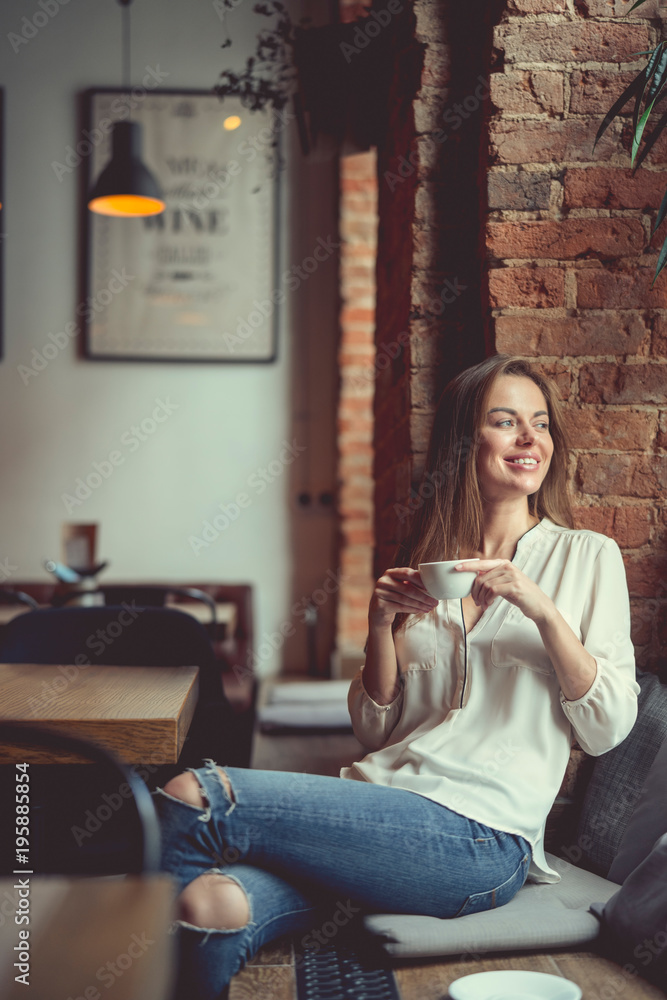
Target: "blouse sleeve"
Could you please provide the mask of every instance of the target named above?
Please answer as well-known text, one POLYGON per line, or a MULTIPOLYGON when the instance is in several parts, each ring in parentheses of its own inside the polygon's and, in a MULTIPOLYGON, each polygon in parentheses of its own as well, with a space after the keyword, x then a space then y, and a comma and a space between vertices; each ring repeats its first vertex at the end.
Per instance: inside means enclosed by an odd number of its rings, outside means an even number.
POLYGON ((635 678, 634 651, 630 636, 630 608, 626 577, 620 549, 614 540, 607 538, 597 555, 581 620, 581 640, 585 648, 596 660, 596 675, 589 690, 579 699, 567 700, 561 691, 560 702, 581 746, 588 753, 595 756, 603 754, 620 743, 632 729, 637 715, 637 696, 640 690, 635 678))
POLYGON ((363 667, 352 680, 348 694, 348 707, 354 732, 358 740, 370 750, 380 749, 387 741, 400 716, 403 699, 403 681, 399 674, 399 690, 395 698, 390 704, 382 705, 375 702, 366 691, 363 682, 363 667))

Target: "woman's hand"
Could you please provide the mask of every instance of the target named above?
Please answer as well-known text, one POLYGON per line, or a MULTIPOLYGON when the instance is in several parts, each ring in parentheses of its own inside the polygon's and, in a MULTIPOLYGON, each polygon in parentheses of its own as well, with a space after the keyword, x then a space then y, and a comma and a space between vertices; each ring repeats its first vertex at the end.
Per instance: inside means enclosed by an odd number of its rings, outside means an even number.
POLYGON ((454 568, 458 571, 469 570, 478 571, 473 586, 471 595, 476 605, 480 606, 484 612, 499 595, 520 609, 524 615, 537 623, 545 619, 554 607, 550 598, 512 562, 506 559, 480 559, 463 561, 454 568))
POLYGON ((423 585, 419 572, 409 567, 394 567, 386 570, 377 582, 370 602, 369 613, 369 621, 370 625, 386 626, 391 624, 398 613, 417 614, 429 612, 440 603, 428 594, 423 585))

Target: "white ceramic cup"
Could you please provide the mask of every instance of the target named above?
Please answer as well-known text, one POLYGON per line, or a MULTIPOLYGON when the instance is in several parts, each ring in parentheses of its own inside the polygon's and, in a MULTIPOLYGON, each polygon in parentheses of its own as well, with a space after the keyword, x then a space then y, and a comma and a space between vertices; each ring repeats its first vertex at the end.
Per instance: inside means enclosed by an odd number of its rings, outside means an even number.
POLYGON ((454 567, 464 561, 470 562, 474 561, 457 559, 455 560, 425 563, 420 563, 418 567, 423 584, 430 595, 439 600, 458 599, 470 595, 476 575, 474 571, 456 571, 454 567))

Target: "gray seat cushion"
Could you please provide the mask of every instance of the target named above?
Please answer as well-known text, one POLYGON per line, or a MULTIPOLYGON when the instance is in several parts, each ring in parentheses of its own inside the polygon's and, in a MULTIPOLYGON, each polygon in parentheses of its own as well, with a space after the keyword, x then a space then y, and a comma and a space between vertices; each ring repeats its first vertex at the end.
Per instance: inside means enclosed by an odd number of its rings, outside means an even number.
MULTIPOLYGON (((622 884, 635 869, 648 857, 657 841, 667 833, 667 740, 665 740, 657 754, 649 772, 608 874, 609 880, 622 884)), ((663 851, 663 855, 667 858, 667 851, 663 851)))
POLYGON ((625 740, 612 750, 597 758, 586 790, 576 836, 576 845, 565 845, 568 859, 602 876, 607 877, 649 772, 661 746, 667 737, 667 689, 654 674, 638 673, 637 679, 640 686, 638 718, 631 732, 625 740))
POLYGON ((451 955, 472 955, 483 952, 509 950, 527 950, 544 947, 563 947, 583 944, 594 940, 599 934, 600 922, 588 909, 593 902, 605 903, 619 889, 618 885, 574 866, 563 860, 547 854, 549 865, 561 875, 561 882, 551 884, 527 883, 509 903, 496 909, 451 919, 412 915, 372 914, 364 918, 365 928, 377 939, 381 948, 392 957, 400 958, 451 955))

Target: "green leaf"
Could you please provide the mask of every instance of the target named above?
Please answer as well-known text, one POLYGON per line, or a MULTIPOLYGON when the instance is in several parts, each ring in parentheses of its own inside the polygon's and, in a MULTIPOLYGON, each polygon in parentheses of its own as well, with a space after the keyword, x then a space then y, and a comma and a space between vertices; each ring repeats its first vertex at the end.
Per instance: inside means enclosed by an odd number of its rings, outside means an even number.
POLYGON ((658 64, 655 69, 655 73, 647 94, 647 99, 650 100, 656 97, 659 92, 663 87, 667 78, 667 47, 664 47, 658 64))
POLYGON ((644 146, 640 153, 634 166, 634 172, 642 164, 662 133, 667 123, 667 111, 661 117, 651 133, 646 139, 644 146))
POLYGON ((656 220, 652 236, 654 235, 664 219, 667 212, 667 191, 666 191, 661 203, 656 220))
POLYGON ((633 132, 636 136, 639 121, 640 109, 643 102, 646 91, 662 52, 664 48, 665 43, 661 42, 652 52, 645 69, 645 79, 641 94, 637 95, 635 106, 633 113, 633 132))
POLYGON ((642 115, 638 123, 637 128, 633 136, 632 141, 631 164, 633 164, 639 148, 644 130, 652 109, 654 102, 651 102, 642 115))
POLYGON ((636 1, 627 13, 628 14, 629 14, 644 3, 647 1, 645 0, 636 0, 636 1))
POLYGON ((667 262, 667 237, 666 237, 657 260, 655 274, 651 287, 652 289, 658 276, 667 262))
POLYGON ((626 89, 614 104, 605 117, 597 133, 594 143, 593 149, 611 123, 631 98, 636 93, 643 88, 645 81, 645 70, 644 69, 626 89))

